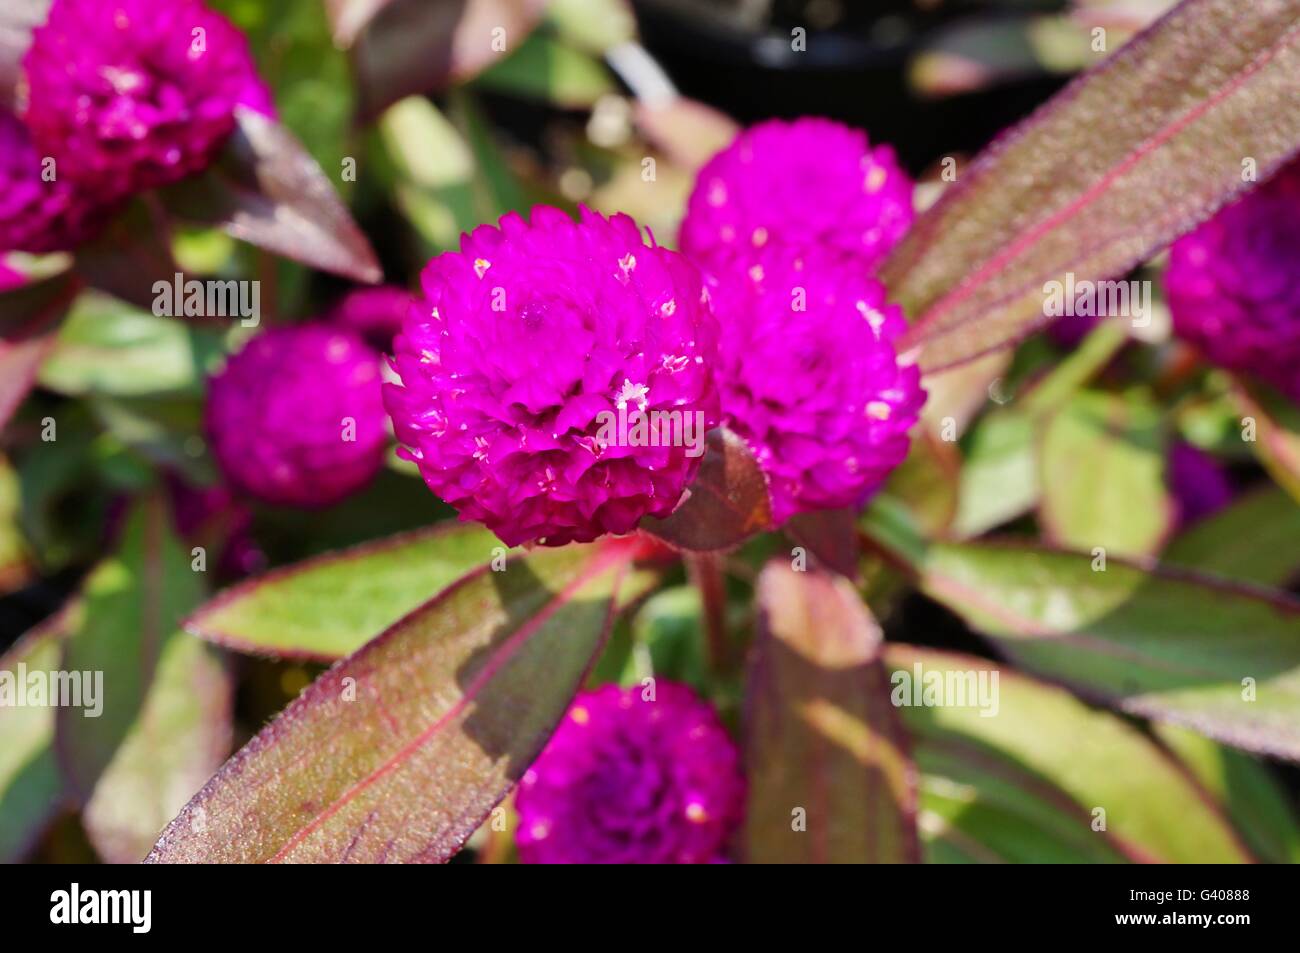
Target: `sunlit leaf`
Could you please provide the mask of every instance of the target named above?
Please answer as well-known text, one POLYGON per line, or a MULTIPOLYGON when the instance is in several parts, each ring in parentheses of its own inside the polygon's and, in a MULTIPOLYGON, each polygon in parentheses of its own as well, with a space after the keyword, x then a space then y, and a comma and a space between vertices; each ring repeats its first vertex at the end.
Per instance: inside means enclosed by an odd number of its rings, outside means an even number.
POLYGON ((1300 5, 1295 0, 1244 5, 1234 0, 1188 0, 997 141, 958 175, 956 183, 917 222, 883 268, 882 277, 914 322, 904 344, 919 346, 921 367, 930 370, 957 364, 1010 343, 1046 321, 1044 284, 1072 273, 1078 281, 1118 277, 1244 190, 1243 157, 1252 157, 1262 180, 1300 148, 1300 112, 1292 108, 1296 70, 1300 68, 1300 5))
POLYGON ((749 791, 746 814, 745 853, 750 862, 910 862, 920 860, 916 829, 916 774, 903 740, 897 712, 890 704, 887 677, 878 660, 881 632, 848 580, 826 574, 796 571, 783 562, 772 562, 763 570, 757 589, 760 625, 747 685, 745 733, 749 791))
POLYGON ((1154 725, 1154 733, 1192 772, 1197 780, 1216 800, 1258 858, 1271 863, 1300 863, 1300 831, 1285 790, 1261 760, 1221 745, 1189 729, 1169 724, 1154 725))
POLYGON ((273 120, 247 109, 236 109, 238 126, 216 164, 200 175, 185 180, 164 190, 166 208, 189 222, 220 227, 230 235, 302 263, 362 282, 378 282, 383 274, 370 246, 336 193, 329 178, 288 131, 273 120))
POLYGON ((924 543, 899 515, 880 507, 868 512, 864 528, 874 543, 912 572, 922 592, 954 611, 1026 669, 1104 699, 1127 712, 1185 725, 1236 747, 1300 761, 1300 601, 1283 593, 1181 569, 1130 563, 1111 557, 1053 550, 1031 543, 924 543))
POLYGON ((1092 709, 1065 692, 985 659, 890 643, 885 650, 886 668, 901 700, 911 702, 915 678, 938 679, 949 685, 977 685, 983 676, 990 706, 940 694, 943 705, 903 704, 900 709, 921 776, 921 827, 927 861, 1048 863, 1165 862, 1236 863, 1252 859, 1224 815, 1173 760, 1124 719, 1092 709))
POLYGON ((526 770, 563 714, 605 638, 620 584, 638 585, 629 562, 638 553, 635 540, 539 551, 513 558, 502 572, 485 569, 466 577, 328 671, 232 759, 166 829, 148 859, 153 862, 399 862, 445 860, 458 849, 526 770))
POLYGON ((1090 392, 1079 395, 1051 420, 1043 433, 1040 464, 1042 496, 1039 512, 1046 537, 1067 548, 1088 552, 1099 546, 1111 554, 1123 556, 1151 555, 1159 550, 1172 528, 1177 513, 1164 481, 1166 446, 1159 407, 1136 397, 1090 392))
POLYGON ((224 646, 244 652, 332 661, 356 651, 403 616, 423 604, 467 572, 504 558, 507 551, 494 534, 477 524, 453 523, 360 545, 272 571, 234 586, 199 608, 186 622, 187 631, 224 646))
POLYGON ((20 674, 25 682, 32 677, 48 682, 48 675, 60 668, 61 642, 73 610, 67 609, 27 634, 0 657, 0 696, 9 695, 0 706, 0 780, 0 863, 13 863, 22 857, 62 805, 64 789, 54 746, 56 708, 47 703, 33 704, 23 695, 24 704, 19 704, 15 692, 26 692, 26 685, 19 682, 20 674))

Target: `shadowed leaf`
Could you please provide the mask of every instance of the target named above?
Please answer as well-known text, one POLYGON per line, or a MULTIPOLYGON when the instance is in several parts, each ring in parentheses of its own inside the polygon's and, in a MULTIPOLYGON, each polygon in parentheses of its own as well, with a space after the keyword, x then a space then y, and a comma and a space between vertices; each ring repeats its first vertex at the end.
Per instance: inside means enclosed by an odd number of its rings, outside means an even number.
POLYGON ((645 581, 629 567, 639 548, 633 539, 535 552, 511 559, 502 573, 485 569, 467 576, 328 671, 227 763, 166 829, 148 859, 153 862, 383 862, 442 861, 454 854, 529 766, 563 714, 605 639, 621 582, 636 588, 645 581))
POLYGON ((1266 487, 1238 497, 1229 506, 1200 520, 1175 538, 1162 556, 1162 561, 1241 581, 1283 588, 1300 572, 1300 504, 1277 487, 1266 487))
POLYGON ((748 679, 745 739, 749 791, 744 850, 749 861, 789 863, 913 862, 920 859, 915 825, 916 777, 889 694, 887 678, 879 662, 880 630, 848 581, 825 573, 795 571, 783 562, 772 562, 764 569, 758 583, 759 631, 748 679))
POLYGON ((103 690, 98 700, 103 709, 95 717, 87 717, 85 708, 65 707, 58 711, 58 748, 61 763, 73 792, 83 801, 90 798, 106 769, 113 763, 123 742, 139 730, 140 719, 150 701, 155 672, 167 641, 178 630, 181 619, 200 601, 203 590, 202 577, 191 569, 190 556, 171 531, 165 500, 153 495, 137 504, 127 519, 119 551, 94 569, 83 583, 80 598, 85 614, 71 632, 64 646, 63 666, 67 671, 101 673, 103 690))
POLYGON ((1267 388, 1238 382, 1234 390, 1234 396, 1243 418, 1254 423, 1254 439, 1250 442, 1250 447, 1275 481, 1300 503, 1300 410, 1267 388))
POLYGON ((140 198, 114 218, 102 233, 91 242, 77 248, 74 268, 90 285, 143 309, 152 310, 156 295, 152 286, 160 280, 171 284, 179 270, 173 259, 170 246, 170 229, 164 211, 156 201, 140 198))
POLYGON ((920 347, 920 365, 928 371, 957 364, 1013 342, 1044 322, 1044 285, 1073 273, 1077 280, 1107 279, 1124 273, 1244 190, 1243 157, 1253 158, 1262 181, 1300 147, 1300 111, 1293 108, 1294 78, 1300 66, 1300 0, 1242 4, 1234 0, 1188 0, 1098 67, 1085 74, 1027 120, 1002 136, 958 176, 956 185, 919 219, 881 271, 883 279, 914 322, 903 345, 920 347))
POLYGON ((715 551, 734 547, 753 535, 771 526, 771 505, 765 476, 742 439, 725 428, 717 428, 709 432, 706 442, 707 448, 696 477, 688 489, 688 496, 671 515, 663 519, 646 518, 640 523, 642 529, 680 549, 696 551, 715 551))
POLYGON ((45 280, 31 283, 0 293, 0 431, 5 426, 34 384, 41 365, 53 344, 53 331, 75 298, 81 283, 67 272, 45 280))

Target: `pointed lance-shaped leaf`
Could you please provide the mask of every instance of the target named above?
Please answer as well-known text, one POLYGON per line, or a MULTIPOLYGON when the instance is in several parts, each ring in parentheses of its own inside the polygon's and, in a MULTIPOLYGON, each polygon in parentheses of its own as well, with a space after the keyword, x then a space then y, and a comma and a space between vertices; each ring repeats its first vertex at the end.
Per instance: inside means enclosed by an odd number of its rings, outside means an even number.
POLYGON ((1300 110, 1294 109, 1295 77, 1300 69, 1300 0, 1243 4, 1235 0, 1186 0, 1107 60, 1079 78, 1021 124, 1001 136, 967 168, 958 169, 956 184, 920 217, 882 269, 882 278, 913 321, 903 347, 918 347, 921 366, 928 371, 956 365, 1013 342, 1047 321, 1048 282, 1105 280, 1120 276, 1250 186, 1252 170, 1261 182, 1300 148, 1300 110))
POLYGON ((455 853, 529 767, 562 716, 605 639, 621 588, 647 582, 631 565, 641 550, 636 538, 533 552, 510 559, 501 573, 487 566, 465 577, 325 673, 222 768, 162 834, 148 860, 152 862, 402 862, 446 860, 455 853))
POLYGON ((316 268, 360 282, 376 283, 383 275, 373 251, 325 174, 294 136, 275 120, 241 106, 236 109, 237 128, 217 162, 206 171, 163 190, 165 206, 179 217, 194 223, 218 227, 234 237, 316 268))
POLYGON ((896 710, 890 704, 888 679, 879 659, 881 631, 847 579, 820 571, 797 571, 781 560, 766 565, 758 582, 759 629, 748 679, 745 739, 749 793, 744 844, 750 862, 807 863, 811 862, 882 863, 919 861, 920 855, 916 827, 916 777, 896 710))

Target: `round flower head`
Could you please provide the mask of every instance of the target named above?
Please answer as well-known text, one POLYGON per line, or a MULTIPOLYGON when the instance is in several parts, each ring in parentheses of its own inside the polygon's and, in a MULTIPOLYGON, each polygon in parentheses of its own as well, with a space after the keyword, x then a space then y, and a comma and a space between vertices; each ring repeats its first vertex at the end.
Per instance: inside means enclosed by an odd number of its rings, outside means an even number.
POLYGON ((519 815, 517 842, 524 863, 707 863, 719 859, 727 839, 742 815, 744 790, 736 749, 711 707, 699 700, 686 686, 659 681, 652 700, 645 699, 642 688, 624 689, 612 685, 578 696, 543 752, 521 779, 516 802, 519 815))
POLYGON ((380 389, 380 357, 354 333, 319 324, 270 330, 257 336, 210 381, 206 421, 215 456, 229 482, 240 490, 270 503, 311 507, 334 503, 367 483, 381 466, 387 436, 380 389))
POLYGON ((422 277, 425 299, 413 307, 395 343, 394 368, 401 382, 385 386, 385 401, 406 457, 417 463, 429 487, 468 520, 482 521, 510 546, 533 539, 553 546, 631 531, 642 517, 670 514, 699 467, 704 431, 718 423, 719 405, 711 370, 717 334, 699 273, 682 255, 645 243, 634 221, 622 214, 609 219, 584 208, 577 224, 560 210, 538 206, 527 221, 513 213, 464 237, 461 252, 444 254, 430 262, 422 277))
POLYGON ((860 505, 908 455, 909 437, 924 401, 917 367, 899 363, 893 342, 906 326, 901 310, 885 301, 884 288, 851 263, 816 253, 770 256, 744 273, 719 279, 710 291, 723 333, 718 376, 726 424, 746 441, 769 480, 774 520, 779 523, 802 511, 860 505))
POLYGON ((869 268, 877 264, 909 228, 913 218, 912 183, 888 146, 872 148, 864 132, 825 119, 804 118, 789 122, 777 120, 763 122, 741 133, 731 145, 710 160, 699 173, 681 229, 681 249, 709 271, 749 267, 768 245, 785 245, 797 251, 811 248, 836 249, 869 268))
POLYGON ((391 351, 393 341, 415 298, 407 289, 392 284, 354 289, 344 294, 325 315, 325 319, 359 333, 374 347, 382 352, 391 351))
POLYGON ((1300 163, 1292 163, 1268 182, 1249 193, 1173 245, 1164 279, 1176 334, 1196 345, 1210 361, 1230 370, 1254 374, 1300 402, 1300 163))
POLYGON ((272 110, 269 94, 258 79, 244 36, 226 19, 195 0, 54 0, 45 24, 37 28, 23 63, 29 91, 24 117, 40 150, 57 158, 60 174, 90 184, 101 194, 125 194, 174 182, 206 167, 235 126, 234 110, 237 104, 269 114, 272 110))
POLYGON ((1177 442, 1168 454, 1168 484, 1177 503, 1180 524, 1186 526, 1217 511, 1228 504, 1234 496, 1233 484, 1223 467, 1210 455, 1189 444, 1177 442))
POLYGON ((0 109, 0 251, 17 250, 38 254, 71 250, 95 236, 108 217, 106 207, 82 188, 77 187, 61 174, 57 164, 48 165, 32 143, 28 131, 16 117, 0 109))

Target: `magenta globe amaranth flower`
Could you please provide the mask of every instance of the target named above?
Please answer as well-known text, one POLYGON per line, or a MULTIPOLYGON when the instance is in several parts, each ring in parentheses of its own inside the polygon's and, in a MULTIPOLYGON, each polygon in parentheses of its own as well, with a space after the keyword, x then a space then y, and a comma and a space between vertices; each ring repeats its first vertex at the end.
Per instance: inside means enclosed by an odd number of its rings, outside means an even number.
POLYGON ((712 370, 717 333, 699 272, 682 256, 644 241, 634 221, 622 214, 609 219, 584 208, 577 223, 560 210, 538 206, 528 221, 513 213, 464 237, 461 252, 443 254, 429 263, 422 276, 424 300, 412 310, 396 343, 393 364, 401 383, 385 385, 385 401, 406 457, 416 462, 429 487, 468 520, 482 521, 510 545, 532 540, 555 545, 631 531, 642 517, 670 514, 699 467, 704 431, 718 423, 719 403, 712 370))
POLYGON ((1211 362, 1230 370, 1254 375, 1300 402, 1300 163, 1291 163, 1270 180, 1231 205, 1173 245, 1164 279, 1176 334, 1196 345, 1211 362))
POLYGON ((826 119, 804 118, 789 122, 777 120, 763 122, 743 132, 700 170, 681 230, 681 249, 707 270, 746 269, 770 244, 802 249, 837 250, 869 267, 876 265, 909 228, 913 218, 912 182, 897 162, 890 146, 871 147, 865 133, 826 119))
POLYGON ((15 250, 38 254, 71 250, 94 237, 108 218, 110 210, 87 190, 75 185, 62 175, 57 164, 38 154, 25 127, 16 117, 0 109, 0 252, 15 250))
POLYGON ((744 784, 735 747, 710 706, 700 701, 687 686, 659 681, 651 698, 647 689, 610 686, 579 695, 543 752, 521 779, 516 802, 519 815, 517 841, 522 861, 536 863, 709 863, 719 858, 743 811, 744 784))
POLYGON ((916 365, 899 361, 893 342, 907 326, 899 308, 886 302, 883 287, 851 262, 816 253, 797 255, 770 255, 743 274, 720 277, 710 290, 722 330, 719 376, 725 423, 745 440, 768 477, 775 521, 779 524, 798 512, 860 505, 908 455, 910 429, 916 424, 925 397, 916 365))
POLYGON ((46 23, 36 29, 23 63, 28 89, 25 119, 40 150, 57 158, 61 175, 92 185, 100 195, 121 195, 174 182, 206 167, 235 127, 234 108, 240 104, 267 114, 272 110, 269 94, 258 78, 244 37, 230 22, 197 0, 53 0, 46 23))
POLYGON ((210 382, 206 423, 215 456, 231 485, 266 502, 307 507, 322 506, 338 501, 366 484, 381 466, 387 435, 380 388, 380 357, 354 333, 320 324, 270 330, 251 340, 210 382))
POLYGON ((360 333, 374 347, 382 352, 388 352, 415 298, 407 289, 394 285, 356 288, 344 294, 324 316, 326 320, 360 333))

